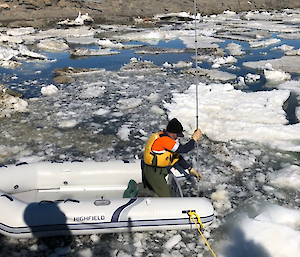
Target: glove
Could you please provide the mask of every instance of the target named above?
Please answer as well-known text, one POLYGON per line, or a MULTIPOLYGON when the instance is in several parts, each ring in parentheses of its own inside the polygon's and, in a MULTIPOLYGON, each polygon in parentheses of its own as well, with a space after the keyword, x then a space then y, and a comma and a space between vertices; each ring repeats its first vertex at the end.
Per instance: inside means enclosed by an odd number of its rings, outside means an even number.
POLYGON ((196 180, 201 180, 202 176, 201 173, 197 172, 194 168, 190 168, 189 171, 190 175, 194 176, 198 179, 196 180))
POLYGON ((196 142, 202 137, 202 133, 200 129, 199 129, 195 130, 195 131, 192 136, 192 139, 196 142))

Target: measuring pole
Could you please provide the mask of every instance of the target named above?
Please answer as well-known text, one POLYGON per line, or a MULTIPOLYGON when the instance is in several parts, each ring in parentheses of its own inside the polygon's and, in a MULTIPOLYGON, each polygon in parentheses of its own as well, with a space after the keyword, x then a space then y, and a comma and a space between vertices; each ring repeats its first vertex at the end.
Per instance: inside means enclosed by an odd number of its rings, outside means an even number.
POLYGON ((196 67, 195 71, 196 73, 195 77, 196 91, 196 129, 198 129, 198 94, 198 86, 199 82, 198 75, 198 49, 197 45, 198 41, 197 28, 197 0, 194 0, 194 23, 195 29, 194 27, 195 33, 195 63, 196 67))
MULTIPOLYGON (((195 71, 195 76, 196 94, 195 98, 196 102, 196 129, 200 128, 199 127, 198 120, 199 113, 198 92, 198 86, 199 82, 198 75, 199 77, 198 70, 198 49, 197 45, 198 41, 197 28, 197 0, 194 0, 194 18, 195 42, 195 66, 196 64, 195 71)), ((199 171, 199 162, 198 158, 199 154, 198 140, 196 143, 196 169, 198 173, 199 171)), ((199 194, 199 181, 197 184, 197 190, 199 194)))

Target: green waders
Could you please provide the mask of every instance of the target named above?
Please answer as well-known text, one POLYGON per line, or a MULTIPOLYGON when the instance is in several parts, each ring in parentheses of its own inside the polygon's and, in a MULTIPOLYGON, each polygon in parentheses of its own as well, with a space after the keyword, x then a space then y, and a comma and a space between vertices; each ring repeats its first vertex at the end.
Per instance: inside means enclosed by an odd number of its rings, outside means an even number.
POLYGON ((144 174, 146 180, 152 188, 156 195, 160 197, 170 197, 170 195, 169 188, 165 179, 165 178, 168 174, 167 168, 155 167, 144 164, 143 168, 144 174))

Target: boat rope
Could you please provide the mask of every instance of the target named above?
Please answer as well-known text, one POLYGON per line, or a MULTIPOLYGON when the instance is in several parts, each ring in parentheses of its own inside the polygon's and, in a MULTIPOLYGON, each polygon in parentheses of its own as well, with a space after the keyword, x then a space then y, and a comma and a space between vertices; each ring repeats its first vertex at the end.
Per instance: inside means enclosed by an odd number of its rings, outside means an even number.
POLYGON ((204 226, 201 220, 201 219, 198 214, 194 211, 190 210, 188 213, 190 220, 190 221, 194 223, 197 229, 204 241, 207 246, 211 252, 214 257, 218 257, 216 255, 210 246, 208 242, 204 236, 203 234, 204 226), (195 218, 196 216, 196 220, 195 218))

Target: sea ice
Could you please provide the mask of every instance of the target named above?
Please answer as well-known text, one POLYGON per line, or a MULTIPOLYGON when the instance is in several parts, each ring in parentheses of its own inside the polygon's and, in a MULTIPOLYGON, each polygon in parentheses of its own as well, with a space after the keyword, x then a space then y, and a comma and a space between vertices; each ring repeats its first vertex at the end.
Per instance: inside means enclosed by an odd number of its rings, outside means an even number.
POLYGON ((223 65, 232 64, 237 62, 237 59, 235 57, 231 56, 226 56, 228 57, 220 57, 213 60, 213 63, 212 68, 216 68, 215 69, 219 68, 223 65))
POLYGON ((291 79, 291 75, 289 73, 279 70, 266 70, 265 68, 264 73, 264 75, 266 79, 266 80, 270 81, 274 81, 278 82, 282 81, 289 80, 291 79))
POLYGON ((276 44, 281 41, 280 39, 272 38, 267 40, 261 41, 256 41, 250 42, 250 47, 254 48, 265 47, 276 44))
POLYGON ((120 52, 114 50, 108 49, 90 49, 79 48, 75 49, 71 49, 70 51, 70 54, 74 56, 98 56, 111 55, 120 54, 120 52))
POLYGON ((124 48, 124 45, 120 43, 115 43, 108 39, 99 39, 97 42, 98 45, 104 48, 115 48, 120 49, 124 48))
MULTIPOLYGON (((207 136, 213 140, 222 141, 235 140, 249 140, 253 142, 258 142, 283 149, 288 149, 292 151, 299 151, 300 146, 297 142, 300 138, 298 131, 300 124, 287 125, 286 115, 283 109, 283 105, 291 93, 286 90, 277 90, 261 92, 246 93, 239 90, 234 90, 232 85, 215 84, 205 85, 200 83, 198 87, 199 97, 199 123, 202 130, 207 136)), ((180 119, 189 133, 192 133, 194 125, 192 120, 187 118, 195 113, 196 104, 195 103, 195 84, 183 94, 173 94, 172 103, 166 103, 165 106, 169 111, 170 117, 176 117, 180 119)))
POLYGON ((50 38, 52 39, 45 39, 40 41, 37 45, 40 48, 47 51, 52 52, 61 52, 65 51, 69 49, 69 45, 64 42, 66 41, 59 39, 54 39, 50 38))
POLYGON ((19 36, 31 34, 35 33, 35 29, 32 27, 22 27, 20 28, 12 28, 7 30, 6 33, 7 35, 12 36, 19 36))
POLYGON ((43 38, 51 37, 56 38, 66 38, 66 37, 70 38, 93 37, 94 37, 95 33, 95 30, 91 28, 83 26, 84 27, 77 27, 65 29, 56 29, 56 28, 40 31, 38 32, 36 36, 43 38))
POLYGON ((246 53, 245 52, 243 49, 241 45, 235 43, 231 43, 227 45, 226 48, 228 50, 230 55, 236 56, 240 56, 246 53))
MULTIPOLYGON (((229 244, 225 249, 226 254, 220 256, 266 256, 279 257, 298 256, 300 249, 299 243, 300 238, 300 234, 298 230, 290 227, 270 222, 270 221, 259 220, 259 215, 257 219, 244 218, 241 223, 233 231, 233 244, 229 244)), ((287 210, 281 214, 285 215, 288 211, 287 210)))
POLYGON ((53 85, 43 86, 41 89, 42 96, 43 95, 47 96, 51 95, 56 94, 58 93, 58 89, 55 85, 51 84, 53 85))
POLYGON ((130 129, 128 125, 124 125, 120 127, 117 133, 117 134, 120 138, 121 140, 125 141, 129 141, 130 129))
POLYGON ((223 213, 228 211, 228 210, 232 209, 231 203, 229 199, 229 196, 228 191, 221 189, 219 190, 218 190, 211 195, 211 200, 212 198, 214 208, 216 208, 216 209, 219 213, 223 213))
POLYGON ((118 102, 117 106, 120 110, 124 111, 125 110, 134 108, 142 104, 142 99, 130 98, 126 98, 128 99, 122 99, 118 100, 118 102))
POLYGON ((290 165, 276 172, 276 176, 271 176, 273 177, 270 182, 271 185, 275 187, 285 188, 288 189, 292 189, 297 190, 300 186, 300 167, 296 165, 290 165))
POLYGON ((75 127, 78 123, 78 121, 74 119, 69 119, 71 120, 63 120, 59 122, 58 127, 61 128, 71 128, 75 127))
POLYGON ((284 56, 282 57, 277 59, 273 59, 257 61, 253 61, 244 62, 243 65, 244 66, 249 68, 261 70, 265 69, 267 64, 271 64, 274 69, 278 70, 282 70, 286 72, 300 74, 300 68, 299 70, 300 62, 300 58, 297 56, 284 56))
POLYGON ((165 246, 166 250, 170 251, 170 250, 182 240, 182 238, 180 234, 178 234, 172 237, 166 242, 164 246, 165 246))

